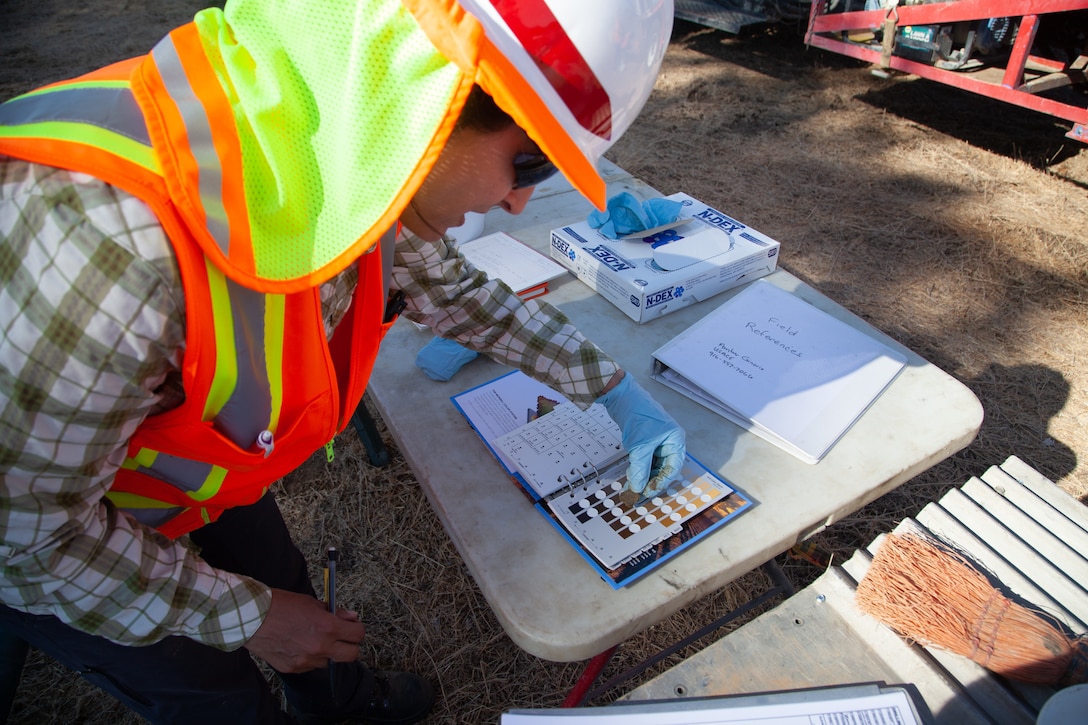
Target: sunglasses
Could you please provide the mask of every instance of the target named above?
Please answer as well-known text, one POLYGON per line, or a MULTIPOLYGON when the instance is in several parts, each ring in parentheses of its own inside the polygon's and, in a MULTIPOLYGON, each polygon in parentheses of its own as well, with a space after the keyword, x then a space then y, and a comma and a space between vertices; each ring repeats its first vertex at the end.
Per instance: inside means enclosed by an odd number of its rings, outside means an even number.
POLYGON ((513 164, 515 175, 514 189, 525 188, 535 186, 553 176, 559 170, 544 153, 519 153, 514 157, 513 164))

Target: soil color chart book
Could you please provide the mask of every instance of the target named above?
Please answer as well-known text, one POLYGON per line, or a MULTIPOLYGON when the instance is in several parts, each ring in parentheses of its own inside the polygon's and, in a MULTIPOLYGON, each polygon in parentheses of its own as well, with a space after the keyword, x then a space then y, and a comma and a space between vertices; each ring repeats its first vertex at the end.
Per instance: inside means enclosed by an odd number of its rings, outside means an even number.
POLYGON ((765 280, 758 280, 654 352, 654 378, 811 464, 818 462, 866 410, 905 366, 906 357, 876 339, 765 280))
POLYGON ((619 428, 601 405, 595 404, 584 411, 551 388, 517 371, 452 397, 454 403, 505 469, 520 485, 536 508, 613 589, 625 586, 671 558, 753 505, 751 499, 688 455, 679 479, 662 491, 643 497, 625 488, 627 461, 619 428))

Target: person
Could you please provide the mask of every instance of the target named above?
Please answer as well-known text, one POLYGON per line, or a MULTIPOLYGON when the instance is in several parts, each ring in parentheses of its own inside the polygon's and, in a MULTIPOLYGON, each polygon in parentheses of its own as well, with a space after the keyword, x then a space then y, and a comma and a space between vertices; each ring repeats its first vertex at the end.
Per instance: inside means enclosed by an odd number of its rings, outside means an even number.
POLYGON ((595 162, 636 117, 652 88, 671 30, 672 2, 553 0, 230 0, 166 35, 149 53, 0 104, 0 483, 1 629, 56 658, 152 722, 416 722, 427 715, 435 700, 431 683, 414 673, 373 671, 357 660, 366 629, 354 612, 325 610, 268 488, 343 430, 362 397, 384 331, 401 313, 454 341, 535 376, 584 406, 599 400, 620 425, 631 457, 627 485, 648 494, 676 476, 684 455, 684 432, 642 388, 556 309, 540 301, 521 302, 508 287, 471 268, 443 237, 471 211, 522 211, 536 185, 558 169, 600 209, 606 196, 595 162), (287 710, 283 710, 252 658, 267 661, 282 681, 287 710))

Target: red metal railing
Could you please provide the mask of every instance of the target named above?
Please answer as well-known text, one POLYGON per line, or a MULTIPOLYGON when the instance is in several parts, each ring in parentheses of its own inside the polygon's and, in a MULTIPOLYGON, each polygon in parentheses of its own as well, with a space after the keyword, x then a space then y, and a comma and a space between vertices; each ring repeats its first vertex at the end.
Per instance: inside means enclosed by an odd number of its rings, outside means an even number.
POLYGON ((806 44, 872 63, 881 67, 907 73, 1060 118, 1073 124, 1067 136, 1088 144, 1088 108, 1044 97, 1040 93, 1065 86, 1078 86, 1087 84, 1088 57, 1081 55, 1072 59, 1049 58, 1032 54, 1041 16, 1088 9, 1088 0, 968 0, 893 7, 888 9, 827 13, 828 0, 815 0, 812 4, 806 44), (1019 20, 1019 29, 1003 71, 988 78, 977 72, 978 67, 951 70, 896 55, 890 39, 865 41, 851 40, 851 35, 882 32, 885 36, 907 26, 943 26, 964 21, 984 21, 993 18, 1015 18, 1019 20))

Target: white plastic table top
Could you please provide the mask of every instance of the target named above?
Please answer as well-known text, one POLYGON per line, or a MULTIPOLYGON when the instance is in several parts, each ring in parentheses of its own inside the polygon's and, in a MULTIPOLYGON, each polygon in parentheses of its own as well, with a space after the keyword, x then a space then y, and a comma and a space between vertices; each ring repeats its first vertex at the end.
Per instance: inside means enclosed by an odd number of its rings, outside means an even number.
MULTIPOLYGON (((905 353, 909 365, 820 463, 811 466, 649 378, 651 352, 740 290, 733 290, 639 326, 570 274, 553 283, 545 300, 561 308, 588 337, 609 353, 685 427, 690 453, 755 499, 757 506, 634 584, 617 591, 610 588, 531 505, 449 400, 450 396, 506 373, 509 369, 481 357, 464 367, 449 383, 430 381, 414 364, 416 353, 432 336, 402 319, 387 334, 370 382, 371 397, 480 588, 510 638, 529 653, 556 662, 591 658, 757 567, 811 535, 903 483, 972 442, 982 422, 982 405, 963 384, 881 333, 781 268, 766 279, 905 353)), ((539 186, 523 215, 512 216, 495 209, 486 216, 484 234, 503 229, 547 255, 550 229, 585 218, 592 207, 561 178, 539 186)), ((659 193, 614 165, 603 162, 609 196, 626 189, 645 199, 659 193)), ((789 263, 789 239, 783 239, 782 258, 789 263)))

